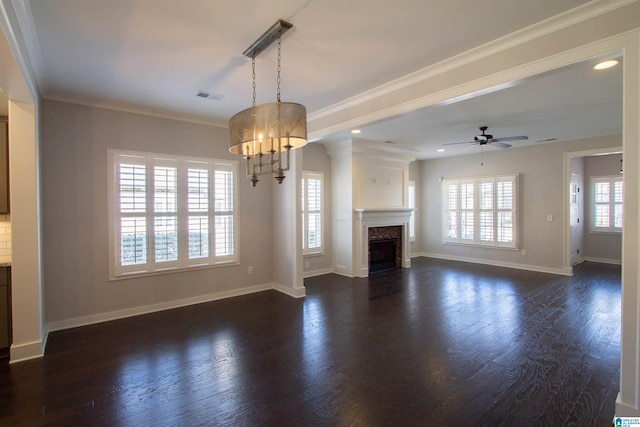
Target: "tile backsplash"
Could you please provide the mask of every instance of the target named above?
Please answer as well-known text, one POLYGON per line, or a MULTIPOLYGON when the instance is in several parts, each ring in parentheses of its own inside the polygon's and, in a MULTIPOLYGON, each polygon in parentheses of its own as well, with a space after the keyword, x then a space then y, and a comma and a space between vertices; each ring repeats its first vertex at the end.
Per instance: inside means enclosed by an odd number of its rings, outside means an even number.
POLYGON ((0 214, 0 263, 11 262, 12 244, 12 237, 11 218, 10 214, 0 214))

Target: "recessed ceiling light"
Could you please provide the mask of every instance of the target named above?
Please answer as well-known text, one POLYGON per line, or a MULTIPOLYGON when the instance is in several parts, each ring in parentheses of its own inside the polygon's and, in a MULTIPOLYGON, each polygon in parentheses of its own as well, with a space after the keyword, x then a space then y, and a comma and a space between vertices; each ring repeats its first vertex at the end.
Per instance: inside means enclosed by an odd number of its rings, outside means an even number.
POLYGON ((619 64, 619 60, 615 59, 610 59, 597 63, 594 67, 595 70, 602 70, 610 68, 615 66, 619 64))
POLYGON ((441 148, 437 149, 437 152, 445 152, 445 149, 444 148, 441 148))
POLYGON ((361 132, 361 130, 357 129, 355 129, 350 132, 353 134, 360 134, 361 132))

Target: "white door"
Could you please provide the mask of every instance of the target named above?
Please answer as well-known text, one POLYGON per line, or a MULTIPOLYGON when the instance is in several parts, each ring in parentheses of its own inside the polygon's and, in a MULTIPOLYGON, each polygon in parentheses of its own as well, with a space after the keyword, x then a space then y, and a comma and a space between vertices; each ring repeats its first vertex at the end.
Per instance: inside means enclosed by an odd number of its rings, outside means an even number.
POLYGON ((571 174, 569 209, 570 207, 570 262, 572 266, 577 264, 581 261, 580 247, 583 240, 583 228, 582 213, 583 209, 581 187, 581 178, 576 174, 571 174))

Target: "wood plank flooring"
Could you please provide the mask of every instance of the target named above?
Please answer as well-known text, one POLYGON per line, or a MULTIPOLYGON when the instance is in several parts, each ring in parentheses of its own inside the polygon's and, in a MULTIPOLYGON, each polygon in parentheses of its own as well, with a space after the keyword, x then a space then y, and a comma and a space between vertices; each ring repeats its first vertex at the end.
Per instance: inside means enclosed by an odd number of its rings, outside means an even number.
POLYGON ((351 279, 332 274, 306 279, 307 298, 295 299, 270 291, 106 323, 51 333, 45 358, 12 365, 0 361, 0 426, 175 426, 211 425, 248 426, 611 426, 619 384, 620 330, 620 266, 583 263, 571 277, 416 257, 411 269, 382 272, 365 279, 351 279))

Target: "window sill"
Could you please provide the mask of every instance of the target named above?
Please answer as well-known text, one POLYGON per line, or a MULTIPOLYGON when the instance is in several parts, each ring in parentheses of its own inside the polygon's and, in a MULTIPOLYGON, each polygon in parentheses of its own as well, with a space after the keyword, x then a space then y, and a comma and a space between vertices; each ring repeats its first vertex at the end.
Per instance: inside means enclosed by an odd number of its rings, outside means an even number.
POLYGON ((490 245, 471 243, 454 242, 444 241, 443 244, 446 245, 475 248, 486 249, 493 249, 513 251, 520 251, 519 247, 499 246, 494 245, 490 245))
POLYGON ((128 273, 117 276, 110 275, 109 280, 111 282, 154 276, 181 273, 192 271, 232 266, 240 265, 240 263, 236 261, 230 261, 228 262, 221 262, 216 264, 204 265, 196 265, 188 267, 171 268, 149 272, 140 272, 128 273))
POLYGON ((324 256, 325 254, 323 250, 322 252, 318 252, 303 254, 303 258, 317 257, 324 256))
POLYGON ((589 230, 590 235, 591 234, 598 235, 616 235, 620 236, 622 235, 622 231, 616 231, 608 230, 604 231, 596 230, 589 230))

